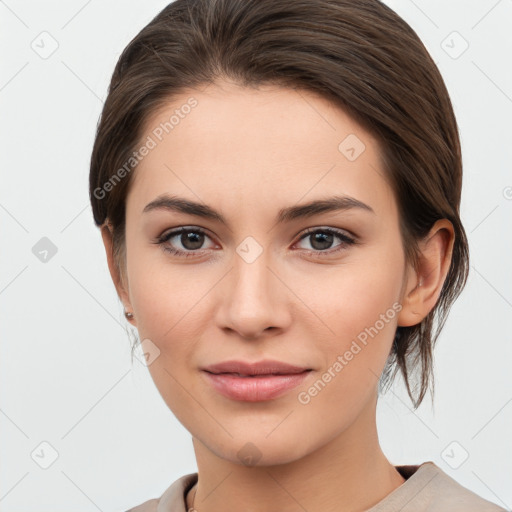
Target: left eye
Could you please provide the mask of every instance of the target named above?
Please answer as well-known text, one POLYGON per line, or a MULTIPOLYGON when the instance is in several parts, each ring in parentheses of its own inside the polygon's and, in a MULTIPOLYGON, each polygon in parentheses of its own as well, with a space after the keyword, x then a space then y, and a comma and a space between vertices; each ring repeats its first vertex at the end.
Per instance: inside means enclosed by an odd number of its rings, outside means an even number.
POLYGON ((327 228, 315 229, 307 231, 306 233, 302 235, 299 242, 307 239, 311 239, 311 243, 314 252, 327 252, 332 246, 334 238, 337 237, 341 242, 336 247, 342 247, 328 252, 334 252, 342 249, 347 245, 355 243, 354 239, 340 231, 327 228))

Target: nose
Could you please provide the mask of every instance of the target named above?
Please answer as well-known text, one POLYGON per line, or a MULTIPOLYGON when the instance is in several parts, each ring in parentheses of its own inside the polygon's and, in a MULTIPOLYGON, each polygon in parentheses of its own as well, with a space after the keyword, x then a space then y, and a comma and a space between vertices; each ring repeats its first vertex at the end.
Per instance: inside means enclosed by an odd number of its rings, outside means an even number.
POLYGON ((217 311, 218 326, 225 330, 233 331, 245 339, 258 339, 265 335, 265 331, 281 331, 291 324, 291 310, 289 306, 289 302, 292 295, 280 277, 267 252, 263 251, 254 261, 244 259, 238 253, 234 255, 233 267, 224 280, 224 284, 219 291, 222 295, 221 306, 217 311))

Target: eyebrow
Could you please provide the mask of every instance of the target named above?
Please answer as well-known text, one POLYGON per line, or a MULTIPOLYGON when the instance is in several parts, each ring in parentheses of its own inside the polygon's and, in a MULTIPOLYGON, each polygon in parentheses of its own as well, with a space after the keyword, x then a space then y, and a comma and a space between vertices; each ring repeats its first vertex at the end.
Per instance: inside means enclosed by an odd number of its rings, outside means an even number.
MULTIPOLYGON (((304 204, 296 205, 284 208, 279 211, 276 217, 276 223, 280 224, 303 218, 307 218, 324 213, 350 210, 351 209, 357 209, 375 214, 374 210, 368 205, 350 196, 333 196, 328 198, 315 200, 304 204)), ((143 213, 157 210, 172 211, 195 216, 219 222, 228 226, 228 222, 221 214, 211 207, 205 204, 179 197, 162 194, 145 206, 143 213)))

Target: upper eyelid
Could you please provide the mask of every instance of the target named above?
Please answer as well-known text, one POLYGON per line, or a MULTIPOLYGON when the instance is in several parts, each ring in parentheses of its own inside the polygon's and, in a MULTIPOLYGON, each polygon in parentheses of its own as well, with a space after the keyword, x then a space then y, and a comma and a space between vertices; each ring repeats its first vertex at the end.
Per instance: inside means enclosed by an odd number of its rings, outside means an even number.
POLYGON ((163 233, 156 238, 161 239, 165 239, 163 238, 169 239, 180 234, 180 233, 189 231, 192 232, 198 232, 206 235, 210 237, 210 238, 214 238, 207 229, 196 226, 180 226, 175 228, 171 228, 162 232, 163 233))
MULTIPOLYGON (((162 234, 157 237, 157 240, 161 240, 165 242, 164 243, 184 232, 198 232, 203 234, 209 237, 213 242, 214 237, 208 233, 210 232, 204 228, 201 228, 197 226, 181 226, 176 228, 172 228, 168 230, 165 230, 162 234)), ((193 252, 192 250, 187 252, 193 252)))
POLYGON ((304 237, 316 232, 323 232, 321 231, 331 232, 340 236, 344 236, 353 240, 357 238, 354 234, 347 230, 339 228, 328 227, 324 227, 320 226, 322 227, 307 228, 301 232, 298 236, 300 235, 301 239, 304 237))

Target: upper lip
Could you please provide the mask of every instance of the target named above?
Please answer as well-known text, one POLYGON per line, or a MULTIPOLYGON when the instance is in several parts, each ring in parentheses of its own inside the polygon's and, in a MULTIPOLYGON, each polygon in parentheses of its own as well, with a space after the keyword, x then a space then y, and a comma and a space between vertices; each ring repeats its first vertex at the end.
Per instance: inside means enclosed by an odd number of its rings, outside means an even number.
POLYGON ((232 360, 218 363, 202 368, 202 369, 211 373, 219 374, 220 373, 236 373, 242 375, 257 375, 278 374, 282 375, 287 374, 294 374, 301 373, 307 370, 311 370, 311 368, 298 366, 275 360, 266 359, 256 362, 248 362, 232 360))

